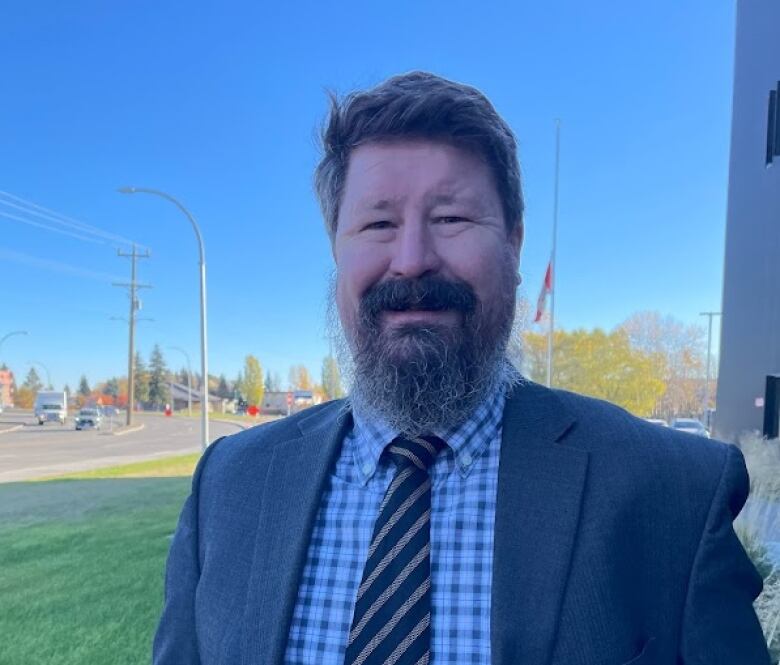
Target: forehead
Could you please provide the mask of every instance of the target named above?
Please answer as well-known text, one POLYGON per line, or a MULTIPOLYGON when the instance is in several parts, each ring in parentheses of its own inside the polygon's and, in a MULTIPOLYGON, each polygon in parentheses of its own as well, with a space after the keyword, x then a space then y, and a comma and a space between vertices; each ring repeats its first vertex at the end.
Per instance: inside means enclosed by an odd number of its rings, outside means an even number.
POLYGON ((420 200, 431 205, 453 201, 467 201, 487 205, 497 203, 498 197, 491 173, 486 163, 473 152, 445 143, 420 140, 386 143, 369 143, 354 149, 350 155, 342 204, 346 210, 365 207, 386 207, 411 200, 420 200))

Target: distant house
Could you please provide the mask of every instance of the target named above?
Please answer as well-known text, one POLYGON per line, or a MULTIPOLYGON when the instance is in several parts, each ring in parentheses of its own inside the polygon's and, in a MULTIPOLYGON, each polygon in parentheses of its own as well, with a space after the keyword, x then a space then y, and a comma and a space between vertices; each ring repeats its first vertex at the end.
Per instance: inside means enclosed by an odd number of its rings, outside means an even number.
POLYGON ((263 396, 262 404, 260 409, 262 414, 271 415, 286 415, 288 412, 288 395, 292 396, 292 403, 290 406, 290 413, 295 413, 314 405, 319 404, 321 400, 311 390, 296 390, 294 391, 266 391, 263 396))
MULTIPOLYGON (((173 411, 187 410, 188 406, 188 386, 174 382, 170 384, 173 411)), ((233 400, 227 400, 209 393, 208 399, 210 412, 218 412, 223 413, 231 411, 230 404, 233 400)), ((191 393, 191 402, 194 409, 200 409, 200 405, 201 395, 199 390, 193 389, 191 393)), ((233 407, 232 411, 236 410, 233 407)))
POLYGON ((7 370, 0 370, 0 405, 11 407, 14 403, 14 395, 13 391, 14 379, 13 371, 5 369, 7 370))

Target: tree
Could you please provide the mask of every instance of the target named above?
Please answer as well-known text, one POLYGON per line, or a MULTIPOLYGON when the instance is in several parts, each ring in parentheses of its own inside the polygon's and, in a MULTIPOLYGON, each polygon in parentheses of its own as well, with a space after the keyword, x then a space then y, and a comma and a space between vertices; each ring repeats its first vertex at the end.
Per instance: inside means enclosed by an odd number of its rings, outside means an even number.
POLYGON ((321 387, 326 399, 331 400, 340 398, 344 396, 344 392, 341 383, 339 368, 334 357, 329 355, 324 358, 322 368, 321 387))
POLYGON ((92 392, 85 375, 82 375, 79 384, 78 393, 81 397, 85 398, 89 397, 92 392))
POLYGON ((232 395, 225 376, 224 374, 220 374, 219 379, 217 390, 216 392, 219 397, 225 399, 230 399, 232 395))
POLYGON ((292 366, 289 371, 289 384, 291 390, 313 390, 313 382, 307 369, 303 364, 292 366))
POLYGON ((264 383, 264 390, 266 393, 273 392, 272 382, 270 370, 267 370, 266 373, 264 383))
POLYGON ((39 376, 34 367, 30 367, 26 377, 21 387, 27 388, 34 394, 40 391, 43 387, 42 381, 41 381, 39 376))
POLYGON ((150 358, 149 381, 149 394, 148 398, 152 405, 156 407, 161 407, 165 404, 170 402, 169 379, 168 381, 169 372, 159 345, 155 343, 150 358))
MULTIPOLYGON (((604 399, 619 405, 637 415, 646 416, 652 413, 665 388, 663 377, 658 370, 657 358, 633 348, 626 332, 620 328, 608 333, 598 329, 592 331, 578 330, 570 332, 559 330, 555 332, 553 342, 553 386, 604 399)), ((535 381, 542 382, 546 380, 547 362, 547 334, 529 333, 525 335, 525 357, 527 374, 535 381)))
POLYGON ((149 400, 149 377, 147 369, 140 352, 136 352, 135 359, 134 384, 133 388, 135 401, 142 404, 149 400))
POLYGON ((33 408, 35 395, 31 388, 23 384, 16 391, 14 395, 14 406, 18 408, 27 409, 33 408))
POLYGON ((115 377, 111 377, 106 383, 103 392, 111 397, 112 397, 115 401, 119 394, 119 385, 118 381, 115 377))
POLYGON ((258 359, 251 354, 246 356, 244 365, 241 392, 250 405, 261 405, 264 393, 263 374, 261 365, 258 359))
MULTIPOLYGON (((631 346, 651 355, 656 359, 658 371, 662 373, 667 386, 654 414, 669 419, 679 415, 691 415, 700 413, 703 405, 706 359, 704 327, 697 325, 687 325, 671 316, 662 316, 659 312, 643 311, 632 315, 620 326, 628 334, 631 346)), ((714 399, 716 390, 711 385, 710 396, 714 399)))
POLYGON ((182 367, 176 375, 174 380, 181 384, 185 386, 189 384, 190 380, 189 379, 189 375, 187 367, 182 367))

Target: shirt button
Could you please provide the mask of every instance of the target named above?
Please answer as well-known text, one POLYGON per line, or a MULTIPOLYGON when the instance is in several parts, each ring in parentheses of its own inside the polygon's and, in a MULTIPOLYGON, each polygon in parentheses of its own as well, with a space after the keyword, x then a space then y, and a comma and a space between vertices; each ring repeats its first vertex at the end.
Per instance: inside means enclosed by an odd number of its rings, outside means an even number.
POLYGON ((461 462, 464 467, 466 467, 470 466, 473 460, 472 459, 471 455, 468 453, 463 453, 461 456, 461 462))
POLYGON ((370 475, 373 470, 373 466, 369 463, 365 463, 362 467, 363 474, 367 476, 370 475))

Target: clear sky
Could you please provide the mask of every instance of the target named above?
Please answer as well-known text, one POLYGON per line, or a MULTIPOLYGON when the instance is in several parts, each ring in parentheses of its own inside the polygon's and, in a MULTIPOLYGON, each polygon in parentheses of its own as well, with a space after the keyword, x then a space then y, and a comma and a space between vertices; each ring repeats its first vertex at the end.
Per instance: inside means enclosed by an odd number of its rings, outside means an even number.
MULTIPOLYGON (((482 88, 518 134, 527 205, 526 236, 522 265, 526 295, 535 302, 551 247, 555 117, 562 118, 557 319, 563 327, 612 327, 639 310, 654 309, 689 322, 704 322, 698 312, 721 307, 734 36, 734 3, 705 0, 498 2, 429 1, 349 2, 59 2, 5 3, 0 13, 0 62, 4 62, 0 108, 0 190, 149 247, 152 258, 139 262, 139 279, 154 286, 142 294, 143 315, 155 321, 138 323, 137 346, 146 357, 156 341, 176 368, 185 363, 171 345, 186 348, 196 369, 199 354, 197 244, 185 217, 161 198, 115 193, 120 185, 161 188, 182 200, 199 219, 205 240, 208 275, 210 372, 235 377, 249 352, 286 381, 288 366, 302 361, 317 378, 328 346, 323 325, 327 279, 334 266, 310 182, 318 156, 315 135, 326 108, 325 88, 343 93, 410 69, 426 69, 482 88)), ((127 316, 127 295, 110 282, 129 280, 129 261, 116 256, 116 242, 89 242, 0 216, 0 334, 26 328, 30 335, 7 340, 0 354, 21 379, 33 361, 48 366, 55 386, 76 385, 82 372, 92 383, 127 371, 127 327, 110 316, 127 316)), ((20 214, 4 204, 0 212, 20 214)))

